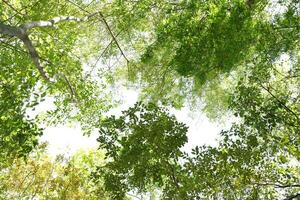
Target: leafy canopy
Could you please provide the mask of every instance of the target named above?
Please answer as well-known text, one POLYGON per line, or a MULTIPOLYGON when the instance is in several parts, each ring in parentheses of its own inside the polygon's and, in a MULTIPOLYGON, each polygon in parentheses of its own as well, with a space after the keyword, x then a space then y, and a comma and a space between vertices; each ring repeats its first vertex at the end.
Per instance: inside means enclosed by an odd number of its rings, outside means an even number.
POLYGON ((230 0, 214 1, 184 0, 175 2, 169 1, 68 1, 61 2, 51 1, 3 1, 0 11, 1 54, 0 89, 0 124, 0 165, 7 167, 14 156, 25 156, 33 149, 42 133, 38 119, 53 123, 79 121, 87 132, 98 127, 100 147, 106 150, 107 163, 91 173, 95 182, 104 180, 104 187, 112 199, 122 199, 126 193, 134 191, 141 194, 156 190, 161 199, 291 199, 299 197, 299 143, 300 89, 299 70, 299 36, 300 4, 298 0, 276 1, 230 0), (226 113, 234 114, 239 120, 229 129, 222 132, 218 147, 196 147, 190 156, 179 150, 187 140, 187 127, 168 114, 168 110, 155 106, 161 104, 180 108, 188 102, 196 108, 200 107, 211 117, 217 118, 226 113), (119 117, 104 117, 103 113, 115 104, 110 85, 123 83, 139 87, 143 90, 139 98, 151 104, 138 103, 119 117), (53 96, 56 109, 34 119, 25 116, 28 109, 33 109, 48 96, 53 96), (118 62, 117 66, 108 64, 122 57, 127 63, 118 62), (98 67, 100 63, 107 67, 98 67))

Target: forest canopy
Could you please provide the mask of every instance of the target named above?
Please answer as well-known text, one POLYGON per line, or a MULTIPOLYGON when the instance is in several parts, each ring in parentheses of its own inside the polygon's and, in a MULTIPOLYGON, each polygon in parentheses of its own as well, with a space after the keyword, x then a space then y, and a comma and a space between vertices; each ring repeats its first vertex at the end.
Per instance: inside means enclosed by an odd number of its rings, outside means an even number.
POLYGON ((129 1, 111 0, 98 1, 66 0, 2 0, 0 4, 0 178, 0 197, 14 199, 24 198, 57 199, 143 199, 295 199, 300 198, 300 87, 300 0, 178 0, 174 1, 148 0, 129 1), (93 130, 98 132, 99 150, 89 153, 80 153, 69 159, 60 157, 53 161, 39 142, 46 127, 70 123, 80 123, 83 134, 90 134, 93 130), (185 106, 216 121, 236 117, 231 127, 220 132, 218 145, 213 147, 208 145, 198 146, 189 153, 183 151, 182 146, 188 142, 188 126, 178 121, 170 112, 171 108, 179 109, 185 106), (122 99, 117 95, 121 86, 139 91, 139 101, 119 116, 107 115, 110 110, 120 105, 122 99), (53 100, 55 108, 34 114, 28 114, 49 99, 53 100), (20 187, 16 187, 11 178, 16 180, 20 187))

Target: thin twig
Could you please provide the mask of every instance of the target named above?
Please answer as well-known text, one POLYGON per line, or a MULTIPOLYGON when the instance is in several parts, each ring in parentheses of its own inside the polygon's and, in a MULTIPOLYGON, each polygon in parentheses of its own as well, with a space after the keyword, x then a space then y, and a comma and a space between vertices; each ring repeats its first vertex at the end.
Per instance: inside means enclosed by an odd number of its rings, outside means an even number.
POLYGON ((295 116, 297 120, 299 120, 299 116, 293 111, 288 107, 273 94, 269 89, 270 88, 267 88, 261 83, 258 84, 273 97, 279 104, 280 105, 287 111, 291 113, 295 116))
MULTIPOLYGON (((114 41, 113 39, 112 39, 102 52, 97 59, 95 63, 91 66, 91 70, 89 72, 86 76, 85 79, 86 79, 90 76, 91 76, 92 73, 97 65, 101 58, 105 53, 114 41)), ((122 32, 121 30, 120 32, 117 33, 119 34, 116 34, 116 37, 122 32)))
POLYGON ((111 29, 104 17, 102 13, 100 11, 99 14, 101 17, 103 21, 111 36, 116 44, 122 55, 125 59, 127 62, 128 64, 129 62, 129 61, 125 54, 124 53, 118 42, 111 29))
POLYGON ((300 187, 300 184, 290 184, 284 185, 276 183, 258 183, 254 182, 256 183, 251 183, 253 184, 261 186, 273 186, 277 188, 285 188, 296 187, 300 187))
MULTIPOLYGON (((113 33, 110 27, 101 11, 99 11, 98 14, 100 15, 101 19, 104 23, 111 36, 116 44, 122 55, 125 59, 127 62, 128 64, 129 62, 129 61, 123 51, 117 40, 115 35, 113 33)), ((67 1, 76 6, 83 11, 89 14, 91 14, 90 12, 84 9, 77 4, 69 0, 67 0, 67 1)))
POLYGON ((73 99, 77 104, 77 94, 75 90, 72 86, 72 85, 69 80, 66 76, 64 76, 66 75, 60 72, 59 75, 63 77, 63 78, 67 84, 71 93, 73 99))
POLYGON ((21 12, 16 9, 5 0, 1 0, 7 5, 18 14, 21 16, 23 16, 23 14, 21 13, 19 13, 21 12))

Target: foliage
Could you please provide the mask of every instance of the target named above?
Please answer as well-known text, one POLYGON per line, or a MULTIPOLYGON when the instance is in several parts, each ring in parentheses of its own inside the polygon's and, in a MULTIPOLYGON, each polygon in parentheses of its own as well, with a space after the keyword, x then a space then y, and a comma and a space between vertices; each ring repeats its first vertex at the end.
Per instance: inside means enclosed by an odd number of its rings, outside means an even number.
MULTIPOLYGON (((80 1, 66 1, 62 2, 52 1, 2 1, 0 8, 0 30, 1 35, 0 44, 1 58, 0 63, 3 68, 0 73, 0 92, 1 98, 0 102, 1 124, 0 134, 1 150, 1 155, 11 156, 27 154, 37 143, 37 136, 42 134, 38 120, 39 116, 27 116, 27 111, 36 108, 45 98, 54 97, 55 110, 49 110, 41 120, 43 124, 49 124, 65 123, 69 121, 79 121, 87 133, 91 130, 93 119, 101 119, 103 113, 115 104, 111 99, 110 94, 104 79, 96 81, 94 69, 97 63, 84 69, 83 65, 92 61, 102 48, 106 47, 106 41, 112 37, 106 31, 106 27, 98 15, 86 21, 65 21, 50 25, 44 26, 45 22, 52 23, 51 19, 62 16, 78 17, 75 19, 82 19, 91 13, 95 12, 101 8, 104 16, 106 11, 105 2, 88 3, 80 1), (24 27, 29 24, 37 23, 37 27, 30 28, 26 31, 24 27)), ((100 74, 104 77, 105 71, 100 74)))
MULTIPOLYGON (((217 147, 211 147, 203 146, 194 148, 191 155, 181 152, 179 148, 186 142, 187 128, 182 123, 176 122, 175 118, 166 114, 166 110, 151 104, 147 106, 139 103, 123 113, 121 117, 117 118, 113 116, 109 118, 101 124, 99 141, 102 148, 106 149, 106 158, 108 162, 105 166, 99 167, 94 175, 95 179, 103 177, 105 188, 114 199, 121 199, 126 192, 135 191, 139 194, 148 193, 152 185, 161 191, 160 199, 218 199, 276 199, 298 195, 300 177, 299 170, 299 138, 298 134, 299 128, 298 123, 285 126, 290 120, 294 120, 293 116, 282 118, 280 115, 288 115, 287 111, 277 106, 278 102, 274 99, 266 104, 265 108, 263 103, 256 113, 248 107, 247 111, 252 113, 243 115, 236 112, 243 119, 241 123, 234 124, 230 130, 221 132, 222 139, 217 147), (272 102, 275 109, 270 109, 272 102), (278 115, 278 119, 272 115, 278 115), (257 115, 265 116, 263 118, 257 115)), ((254 103, 259 98, 259 94, 253 95, 249 91, 245 95, 254 103)), ((251 87, 252 92, 256 91, 251 87)))
MULTIPOLYGON (((142 85, 145 98, 153 101, 180 107, 185 102, 185 98, 194 101, 195 98, 204 97, 206 110, 211 117, 219 117, 218 110, 228 110, 239 118, 239 122, 233 125, 231 129, 222 132, 219 146, 214 148, 210 147, 197 147, 192 157, 184 156, 179 159, 185 159, 184 165, 173 164, 180 168, 179 183, 182 193, 189 199, 210 198, 237 199, 264 199, 285 198, 290 199, 298 197, 299 183, 299 105, 299 1, 281 1, 275 2, 282 9, 277 14, 271 7, 274 2, 269 1, 181 1, 163 11, 158 12, 162 18, 156 25, 154 42, 145 50, 133 72, 142 85)), ((174 198, 175 192, 170 194, 163 192, 165 198, 174 198)), ((123 179, 129 177, 123 173, 120 177, 124 175, 123 179)), ((101 143, 109 143, 101 139, 101 143)), ((111 146, 102 146, 109 149, 111 146)), ((128 186, 124 185, 123 190, 128 186)), ((134 168, 133 164, 130 169, 134 168)))
POLYGON ((177 122, 174 117, 167 114, 165 110, 158 107, 152 104, 144 105, 138 102, 135 106, 123 112, 122 116, 118 118, 114 116, 108 118, 100 125, 99 136, 100 147, 106 149, 106 158, 109 162, 103 167, 99 168, 100 176, 104 177, 106 191, 111 192, 113 199, 120 199, 124 196, 126 192, 136 188, 140 192, 146 192, 150 185, 155 185, 161 187, 166 180, 174 182, 173 178, 176 168, 173 168, 182 154, 180 149, 187 140, 186 134, 187 128, 184 124, 177 122))
POLYGON ((276 1, 276 6, 272 8, 273 1, 249 1, 239 0, 229 1, 181 1, 160 12, 165 12, 162 19, 154 28, 154 36, 151 43, 144 52, 133 71, 136 75, 136 79, 141 83, 144 98, 159 101, 165 104, 180 107, 187 103, 198 104, 197 98, 202 97, 204 109, 211 116, 219 117, 223 109, 227 110, 229 105, 228 100, 231 92, 236 85, 242 72, 249 71, 249 66, 258 64, 265 68, 271 68, 271 63, 285 53, 294 55, 298 49, 299 33, 299 1, 276 1), (215 93, 212 98, 211 91, 221 91, 215 93), (277 11, 279 6, 283 13, 277 11), (221 112, 216 116, 217 110, 221 112), (251 6, 246 2, 252 2, 251 6), (212 104, 211 101, 218 105, 212 104))
MULTIPOLYGON (((30 90, 30 84, 22 83, 22 77, 19 77, 19 81, 16 77, 14 80, 15 83, 21 82, 19 86, 17 85, 11 85, 8 83, 4 83, 5 79, 0 82, 0 96, 1 94, 0 103, 0 114, 1 112, 0 121, 0 162, 0 166, 7 164, 7 161, 17 156, 26 156, 33 148, 37 144, 38 138, 42 133, 42 132, 33 121, 26 118, 24 106, 24 101, 28 96, 28 92, 32 91, 30 90)), ((4 69, 2 72, 4 75, 8 70, 4 69)))
POLYGON ((39 146, 39 149, 35 149, 26 160, 21 158, 15 159, 12 165, 1 169, 0 174, 0 199, 30 199, 34 198, 43 199, 107 199, 105 192, 101 184, 96 184, 89 180, 90 173, 94 170, 95 166, 103 162, 103 152, 96 150, 92 150, 88 152, 81 151, 69 158, 59 155, 54 159, 48 156, 45 150, 45 144, 39 146))
POLYGON ((0 7, 0 51, 1 55, 0 88, 0 166, 2 170, 3 189, 5 195, 40 195, 40 182, 44 183, 52 165, 58 177, 50 177, 54 188, 46 188, 51 198, 64 193, 60 186, 67 187, 64 177, 73 184, 67 186, 74 189, 72 194, 81 195, 77 183, 85 184, 89 190, 82 195, 94 195, 94 185, 102 187, 102 180, 105 189, 113 199, 124 199, 128 191, 140 194, 157 192, 161 199, 291 199, 299 197, 300 121, 299 36, 300 4, 298 0, 276 1, 231 0, 131 1, 43 1, 4 1, 0 7), (55 124, 78 120, 87 132, 98 127, 100 147, 106 150, 106 163, 91 171, 97 156, 84 159, 63 161, 58 159, 55 165, 42 153, 42 165, 33 157, 28 157, 28 165, 18 158, 9 166, 14 157, 25 156, 37 145, 38 137, 43 133, 38 120, 55 124), (229 130, 222 130, 219 145, 215 147, 201 146, 194 149, 192 155, 185 154, 180 149, 187 140, 187 127, 168 114, 167 110, 156 105, 170 105, 178 109, 187 103, 202 109, 212 118, 219 119, 220 115, 231 113, 239 119, 229 130), (141 91, 140 99, 150 104, 138 103, 118 117, 113 116, 105 118, 102 113, 115 105, 112 88, 114 84, 123 83, 129 85, 139 84, 141 91), (32 118, 26 116, 28 109, 35 109, 39 103, 49 96, 53 97, 56 108, 42 117, 32 118), (26 181, 18 187, 12 184, 11 174, 26 181), (25 169, 33 173, 33 183, 22 173, 25 169), (119 62, 117 67, 109 62, 116 61, 121 57, 127 62, 119 62), (30 24, 39 24, 31 28, 25 29, 30 24))
MULTIPOLYGON (((35 146, 36 136, 41 134, 41 130, 28 130, 29 134, 23 133, 13 124, 14 119, 18 120, 20 127, 39 127, 40 123, 48 125, 76 121, 80 121, 85 133, 89 133, 100 119, 104 118, 102 114, 118 103, 111 96, 116 91, 111 91, 110 84, 113 79, 111 69, 115 67, 110 65, 111 61, 119 60, 121 56, 128 61, 126 54, 134 49, 128 45, 122 49, 121 42, 131 42, 137 51, 146 45, 140 32, 147 27, 145 22, 157 15, 153 13, 150 17, 149 12, 145 13, 145 9, 152 6, 153 1, 145 1, 140 3, 112 1, 93 1, 89 2, 68 0, 60 2, 54 1, 21 1, 17 0, 11 1, 1 1, 0 12, 0 30, 1 38, 0 43, 1 59, 0 63, 3 68, 0 74, 1 110, 2 119, 1 124, 5 124, 6 130, 1 130, 1 145, 6 146, 0 154, 27 154, 30 150, 29 146, 35 146), (28 109, 35 109, 41 101, 52 96, 56 107, 43 115, 26 117, 28 109), (8 147, 13 141, 13 135, 22 135, 24 141, 20 142, 19 150, 14 152, 15 148, 8 147), (17 133, 11 133, 11 128, 17 133)), ((121 61, 116 63, 125 68, 121 61)))

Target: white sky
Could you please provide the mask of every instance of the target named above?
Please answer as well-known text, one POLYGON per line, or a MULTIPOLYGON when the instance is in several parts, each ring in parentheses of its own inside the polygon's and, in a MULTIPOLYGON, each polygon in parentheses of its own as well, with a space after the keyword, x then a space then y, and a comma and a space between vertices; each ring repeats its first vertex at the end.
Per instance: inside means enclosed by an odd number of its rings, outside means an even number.
MULTIPOLYGON (((54 127, 47 127, 44 132, 44 134, 39 141, 46 141, 49 143, 48 150, 49 154, 53 156, 60 154, 72 155, 80 149, 98 148, 98 144, 96 140, 98 136, 98 132, 93 132, 89 137, 82 134, 79 124, 75 124, 72 128, 65 125, 61 125, 54 127)), ((184 109, 178 110, 172 109, 170 112, 174 114, 178 120, 188 125, 189 126, 188 137, 188 142, 183 148, 184 151, 188 152, 197 145, 203 145, 203 144, 216 146, 217 142, 216 139, 221 130, 230 125, 230 123, 225 124, 221 124, 210 122, 208 118, 200 112, 192 112, 186 107, 182 108, 184 109)), ((120 115, 122 110, 124 110, 133 105, 138 99, 138 94, 135 90, 130 90, 122 89, 121 94, 124 100, 123 104, 117 108, 111 110, 108 114, 120 115)), ((51 100, 48 100, 40 105, 35 112, 39 112, 46 109, 50 109, 55 106, 51 104, 51 100)), ((32 112, 28 115, 35 115, 32 112)))

